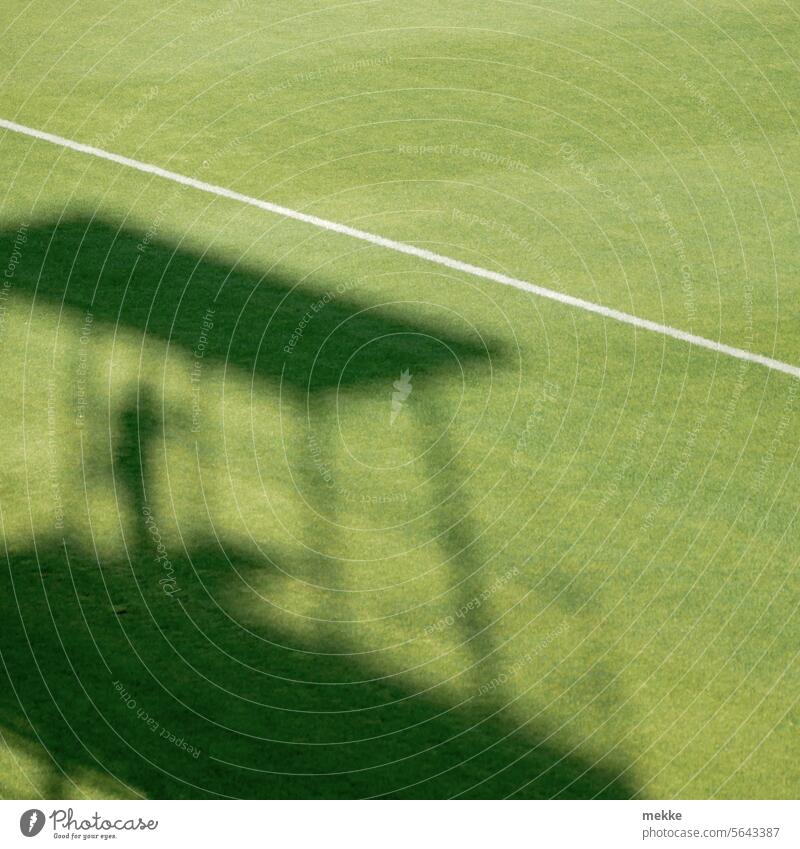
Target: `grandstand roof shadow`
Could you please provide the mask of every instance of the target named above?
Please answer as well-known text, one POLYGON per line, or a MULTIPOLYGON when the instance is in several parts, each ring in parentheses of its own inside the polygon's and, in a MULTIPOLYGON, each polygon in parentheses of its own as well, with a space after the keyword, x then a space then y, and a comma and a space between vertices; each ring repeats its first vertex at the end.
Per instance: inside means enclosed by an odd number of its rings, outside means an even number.
MULTIPOLYGON (((207 309, 213 309, 213 330, 204 340, 204 359, 226 363, 268 380, 283 380, 283 386, 304 395, 335 389, 367 388, 373 381, 386 381, 387 369, 413 360, 431 371, 458 368, 458 362, 480 362, 503 354, 498 341, 484 342, 463 323, 446 327, 419 313, 410 320, 408 308, 401 314, 398 307, 375 306, 353 297, 353 280, 329 287, 301 279, 278 267, 267 271, 197 253, 97 219, 75 218, 28 229, 24 268, 37 297, 93 314, 94 320, 141 331, 189 351, 197 350, 207 309), (345 367, 352 353, 366 342, 386 339, 375 356, 360 358, 357 368, 345 367)), ((10 232, 1 241, 14 241, 10 232)))

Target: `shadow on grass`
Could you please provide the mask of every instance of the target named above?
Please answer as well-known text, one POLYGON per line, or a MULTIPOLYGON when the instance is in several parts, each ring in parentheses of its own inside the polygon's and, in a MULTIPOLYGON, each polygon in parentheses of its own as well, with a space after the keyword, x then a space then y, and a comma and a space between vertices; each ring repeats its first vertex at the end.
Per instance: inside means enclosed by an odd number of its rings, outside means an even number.
MULTIPOLYGON (((133 518, 119 524, 126 557, 99 553, 92 533, 68 517, 62 534, 7 537, 7 567, 0 578, 0 651, 6 680, 0 680, 0 729, 42 746, 49 756, 37 791, 52 798, 77 795, 76 776, 97 775, 118 793, 168 798, 205 796, 344 798, 389 795, 408 797, 505 796, 524 786, 525 797, 626 797, 634 793, 619 764, 588 761, 542 730, 524 727, 498 704, 455 698, 444 686, 422 687, 410 676, 377 673, 345 639, 299 637, 286 646, 286 632, 265 622, 245 627, 219 602, 237 581, 266 580, 282 564, 308 557, 304 551, 274 550, 267 558, 247 537, 219 539, 213 526, 181 547, 161 548, 162 533, 148 500, 161 469, 157 457, 166 414, 190 424, 189 412, 167 410, 168 400, 137 383, 111 417, 110 472, 118 505, 129 505, 133 518)), ((328 423, 331 393, 359 393, 414 364, 417 373, 447 373, 458 366, 476 369, 497 353, 459 326, 434 325, 429 317, 360 302, 344 289, 319 306, 325 287, 312 290, 279 273, 240 268, 92 220, 30 230, 15 286, 42 303, 103 325, 163 341, 190 354, 203 345, 203 360, 249 376, 255 392, 290 393, 319 421, 328 423), (213 334, 202 335, 204 315, 213 310, 213 334), (375 342, 375 355, 354 359, 354 353, 375 342)), ((453 447, 444 439, 426 460, 436 502, 449 502, 443 534, 448 573, 460 604, 480 588, 479 528, 467 517, 469 506, 463 491, 454 497, 453 447)), ((473 647, 477 661, 494 647, 478 621, 473 647)), ((89 397, 86 415, 97 414, 105 399, 89 397)), ((68 484, 79 491, 85 484, 78 466, 68 484)), ((100 448, 87 443, 85 457, 100 448)), ((304 484, 314 491, 313 473, 304 484)))

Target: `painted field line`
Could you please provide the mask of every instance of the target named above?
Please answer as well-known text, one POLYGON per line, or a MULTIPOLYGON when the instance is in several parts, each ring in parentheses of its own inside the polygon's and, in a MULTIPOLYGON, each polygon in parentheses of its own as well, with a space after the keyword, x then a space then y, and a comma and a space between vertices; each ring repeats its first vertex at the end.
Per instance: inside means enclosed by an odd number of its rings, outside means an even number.
POLYGON ((246 195, 149 164, 0 118, 0 128, 41 140, 70 150, 99 158, 208 193, 259 208, 268 212, 353 238, 400 253, 410 255, 441 266, 518 289, 547 299, 738 359, 747 361, 800 378, 800 367, 686 332, 673 327, 645 319, 458 260, 421 248, 246 195))

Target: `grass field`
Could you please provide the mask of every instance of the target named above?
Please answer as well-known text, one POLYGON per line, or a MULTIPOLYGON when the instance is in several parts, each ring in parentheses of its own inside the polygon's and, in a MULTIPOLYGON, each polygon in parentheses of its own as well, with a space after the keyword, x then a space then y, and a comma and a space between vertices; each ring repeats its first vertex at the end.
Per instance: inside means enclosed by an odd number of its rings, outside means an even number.
MULTIPOLYGON (((0 795, 7 798, 238 797, 793 798, 800 778, 798 383, 797 378, 9 131, 0 131, 0 337, 3 431, 0 452, 0 795)), ((0 11, 6 61, 0 73, 1 117, 796 365, 800 365, 800 12, 785 2, 458 2, 196 1, 122 4, 9 0, 0 11)))

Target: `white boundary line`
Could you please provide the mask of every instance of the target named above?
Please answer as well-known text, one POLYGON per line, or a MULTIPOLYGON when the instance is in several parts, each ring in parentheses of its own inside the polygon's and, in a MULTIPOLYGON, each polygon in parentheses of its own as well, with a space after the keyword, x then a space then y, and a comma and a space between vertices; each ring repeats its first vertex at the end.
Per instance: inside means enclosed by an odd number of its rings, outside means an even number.
POLYGON ((474 276, 515 288, 554 301, 738 359, 752 362, 800 379, 800 367, 686 332, 675 328, 559 292, 420 248, 246 195, 149 164, 0 118, 0 128, 41 140, 61 147, 109 161, 211 194, 250 205, 269 212, 414 257, 474 276))

